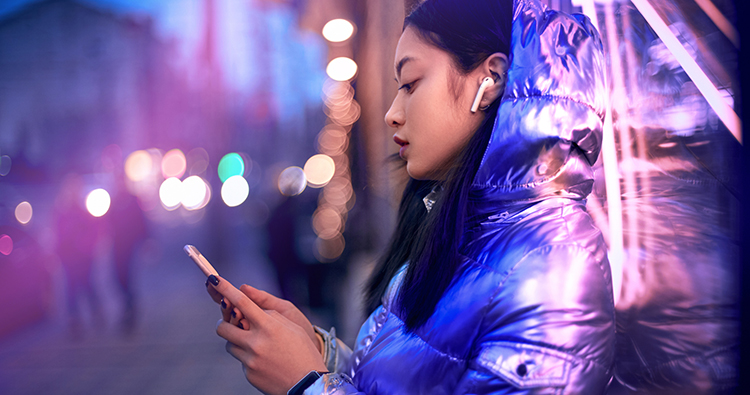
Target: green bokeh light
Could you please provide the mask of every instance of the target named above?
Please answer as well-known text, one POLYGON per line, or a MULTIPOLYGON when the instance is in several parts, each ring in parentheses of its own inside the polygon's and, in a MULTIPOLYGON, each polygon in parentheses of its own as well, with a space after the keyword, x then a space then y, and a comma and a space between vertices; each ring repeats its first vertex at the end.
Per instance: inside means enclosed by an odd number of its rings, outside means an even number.
POLYGON ((229 178, 236 175, 243 176, 245 168, 244 159, 237 153, 229 153, 222 157, 219 163, 218 168, 218 174, 220 179, 222 183, 226 181, 229 178))

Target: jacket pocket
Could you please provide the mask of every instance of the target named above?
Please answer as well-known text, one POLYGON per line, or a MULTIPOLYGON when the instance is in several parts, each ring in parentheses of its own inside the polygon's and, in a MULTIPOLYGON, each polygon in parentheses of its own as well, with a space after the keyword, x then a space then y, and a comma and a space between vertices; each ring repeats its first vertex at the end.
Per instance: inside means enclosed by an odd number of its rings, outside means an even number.
POLYGON ((544 387, 563 387, 568 384, 569 376, 575 357, 565 353, 545 347, 515 342, 493 342, 484 344, 477 360, 478 364, 508 382, 521 389, 544 387))

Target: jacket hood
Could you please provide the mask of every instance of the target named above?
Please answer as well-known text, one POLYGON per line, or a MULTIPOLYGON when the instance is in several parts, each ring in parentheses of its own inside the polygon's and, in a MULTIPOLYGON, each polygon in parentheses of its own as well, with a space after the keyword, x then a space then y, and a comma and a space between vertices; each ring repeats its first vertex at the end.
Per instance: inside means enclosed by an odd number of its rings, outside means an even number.
POLYGON ((588 18, 582 15, 570 15, 548 9, 537 0, 517 0, 514 5, 514 18, 508 79, 488 145, 472 186, 471 196, 474 201, 497 205, 498 201, 533 202, 553 197, 568 197, 583 199, 591 192, 593 177, 592 167, 600 152, 605 105, 605 81, 603 48, 599 34, 588 18))

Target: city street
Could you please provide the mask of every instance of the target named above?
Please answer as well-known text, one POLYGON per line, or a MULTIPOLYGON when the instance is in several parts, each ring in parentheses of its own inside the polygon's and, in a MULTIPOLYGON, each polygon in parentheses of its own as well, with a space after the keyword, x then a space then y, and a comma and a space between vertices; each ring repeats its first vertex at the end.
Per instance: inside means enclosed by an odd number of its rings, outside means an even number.
MULTIPOLYGON (((175 241, 161 261, 143 262, 137 266, 135 280, 140 306, 137 327, 131 335, 124 335, 118 323, 121 308, 113 292, 111 271, 106 262, 99 265, 95 273, 95 284, 104 306, 106 322, 99 330, 88 319, 80 339, 72 339, 68 329, 63 293, 59 285, 55 293, 54 311, 46 319, 0 340, 0 394, 237 394, 258 393, 245 379, 239 362, 225 352, 224 341, 214 333, 215 325, 220 316, 218 307, 210 299, 203 288, 205 279, 175 241)), ((222 265, 224 276, 274 291, 275 274, 261 255, 245 256, 244 264, 222 265)))

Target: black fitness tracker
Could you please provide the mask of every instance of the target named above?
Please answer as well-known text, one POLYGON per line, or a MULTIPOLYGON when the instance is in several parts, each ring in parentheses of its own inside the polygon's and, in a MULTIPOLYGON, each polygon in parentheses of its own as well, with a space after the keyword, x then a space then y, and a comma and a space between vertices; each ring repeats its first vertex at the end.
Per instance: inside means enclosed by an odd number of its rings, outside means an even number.
POLYGON ((305 390, 309 387, 323 375, 330 372, 324 371, 315 371, 311 371, 291 388, 287 393, 287 395, 302 395, 305 390))

